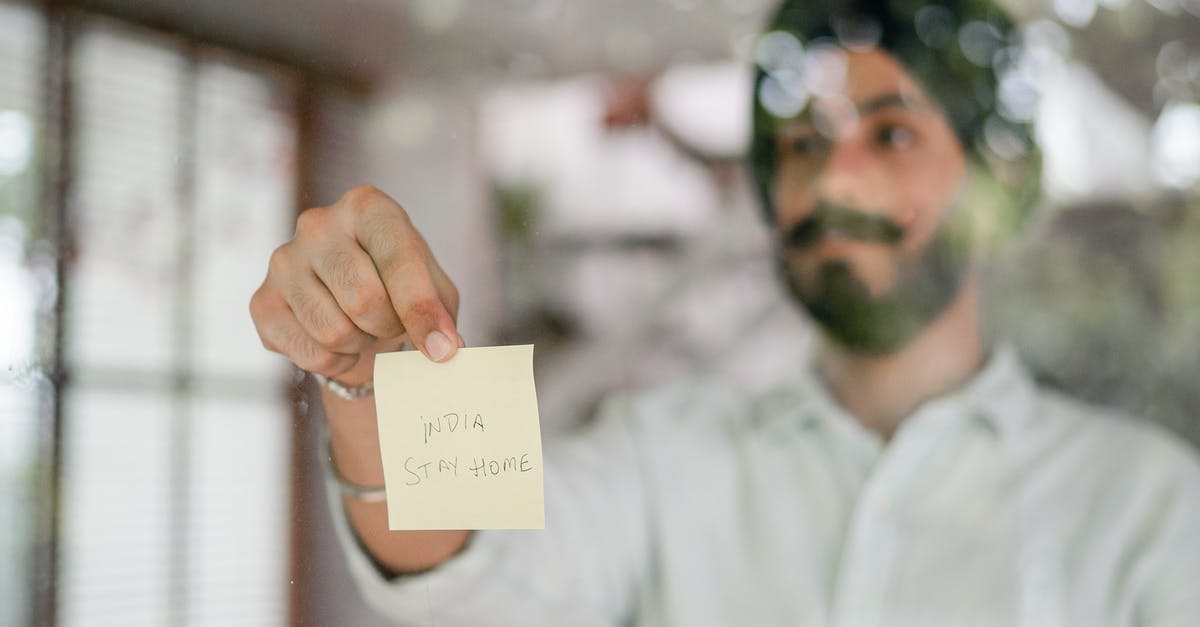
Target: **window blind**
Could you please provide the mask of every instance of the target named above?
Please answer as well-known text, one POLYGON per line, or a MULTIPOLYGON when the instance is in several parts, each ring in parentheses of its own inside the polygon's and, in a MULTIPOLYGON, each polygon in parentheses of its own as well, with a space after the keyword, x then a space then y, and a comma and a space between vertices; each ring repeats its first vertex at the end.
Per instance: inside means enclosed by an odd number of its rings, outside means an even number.
POLYGON ((76 251, 66 284, 65 349, 72 377, 64 395, 62 566, 58 600, 63 625, 273 625, 287 619, 290 429, 291 414, 283 394, 284 362, 262 351, 245 308, 271 249, 283 240, 293 216, 296 136, 293 81, 271 68, 201 48, 186 48, 177 40, 95 18, 77 32, 72 59, 74 174, 70 206, 76 251))
POLYGON ((38 244, 37 204, 39 179, 37 133, 42 124, 40 103, 46 27, 41 15, 30 7, 0 3, 0 525, 5 530, 0 535, 0 626, 25 624, 29 611, 28 574, 32 564, 29 550, 34 540, 35 491, 34 486, 37 440, 36 428, 41 407, 39 389, 43 382, 37 374, 36 335, 41 291, 35 265, 30 263, 38 244))

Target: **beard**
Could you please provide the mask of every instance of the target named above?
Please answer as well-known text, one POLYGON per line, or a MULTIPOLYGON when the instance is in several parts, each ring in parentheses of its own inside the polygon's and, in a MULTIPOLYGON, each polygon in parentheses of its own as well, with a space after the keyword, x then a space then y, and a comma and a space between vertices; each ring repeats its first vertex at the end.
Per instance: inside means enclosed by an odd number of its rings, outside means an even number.
POLYGON ((969 267, 969 257, 964 239, 943 225, 917 258, 901 266, 894 284, 886 293, 872 297, 868 286, 856 276, 852 264, 843 258, 824 261, 811 281, 806 283, 798 268, 788 259, 788 252, 796 247, 783 244, 776 253, 777 268, 790 295, 803 306, 828 337, 850 351, 861 355, 880 356, 892 354, 905 347, 952 303, 960 291, 969 267))

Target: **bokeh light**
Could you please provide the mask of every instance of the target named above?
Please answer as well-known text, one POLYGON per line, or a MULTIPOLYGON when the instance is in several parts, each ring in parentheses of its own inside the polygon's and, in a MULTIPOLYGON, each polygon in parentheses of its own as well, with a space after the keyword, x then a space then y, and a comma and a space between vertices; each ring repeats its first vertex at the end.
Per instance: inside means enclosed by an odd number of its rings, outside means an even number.
POLYGON ((27 115, 17 111, 0 111, 0 176, 12 175, 24 171, 28 165, 32 156, 33 144, 33 127, 27 115))
POLYGON ((1177 188, 1188 188, 1200 183, 1200 105, 1194 103, 1172 103, 1165 108, 1153 127, 1153 147, 1155 162, 1155 173, 1162 184, 1177 188))
POLYGON ((1065 23, 1076 28, 1084 28, 1089 24, 1095 15, 1097 8, 1095 0, 1054 0, 1054 10, 1058 17, 1065 23))

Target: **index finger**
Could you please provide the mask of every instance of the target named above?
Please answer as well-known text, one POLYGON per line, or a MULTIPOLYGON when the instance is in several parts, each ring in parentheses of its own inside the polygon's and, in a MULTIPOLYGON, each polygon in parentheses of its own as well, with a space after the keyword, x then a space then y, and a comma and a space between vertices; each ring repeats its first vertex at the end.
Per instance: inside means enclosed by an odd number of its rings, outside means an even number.
POLYGON ((356 222, 355 235, 360 245, 372 259, 395 311, 413 343, 432 361, 446 361, 457 352, 458 336, 455 321, 441 295, 433 269, 436 265, 426 243, 397 204, 393 210, 384 206, 362 214, 356 222))

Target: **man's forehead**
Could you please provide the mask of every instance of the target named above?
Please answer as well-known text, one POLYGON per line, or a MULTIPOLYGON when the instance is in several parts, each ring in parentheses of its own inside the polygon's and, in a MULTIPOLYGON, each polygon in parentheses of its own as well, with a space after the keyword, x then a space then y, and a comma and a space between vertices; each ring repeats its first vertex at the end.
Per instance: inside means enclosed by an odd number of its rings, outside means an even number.
POLYGON ((814 100, 825 96, 832 96, 848 98, 857 103, 865 102, 882 93, 890 92, 903 94, 907 99, 915 101, 923 100, 923 94, 917 83, 900 62, 887 51, 876 47, 858 50, 847 50, 840 47, 826 46, 806 52, 799 73, 814 100))
POLYGON ((885 89, 877 93, 856 99, 840 95, 832 95, 813 99, 798 115, 797 119, 807 119, 815 117, 827 116, 842 110, 851 110, 857 117, 866 117, 881 112, 892 110, 919 112, 926 110, 926 102, 921 95, 908 90, 893 89, 885 89))
POLYGON ((803 100, 791 116, 784 116, 789 121, 810 121, 815 118, 843 117, 848 114, 858 117, 864 117, 882 111, 897 109, 917 112, 928 108, 928 101, 922 89, 898 61, 887 52, 878 48, 847 50, 839 46, 817 46, 805 50, 803 56, 797 56, 794 78, 802 90, 803 100))

